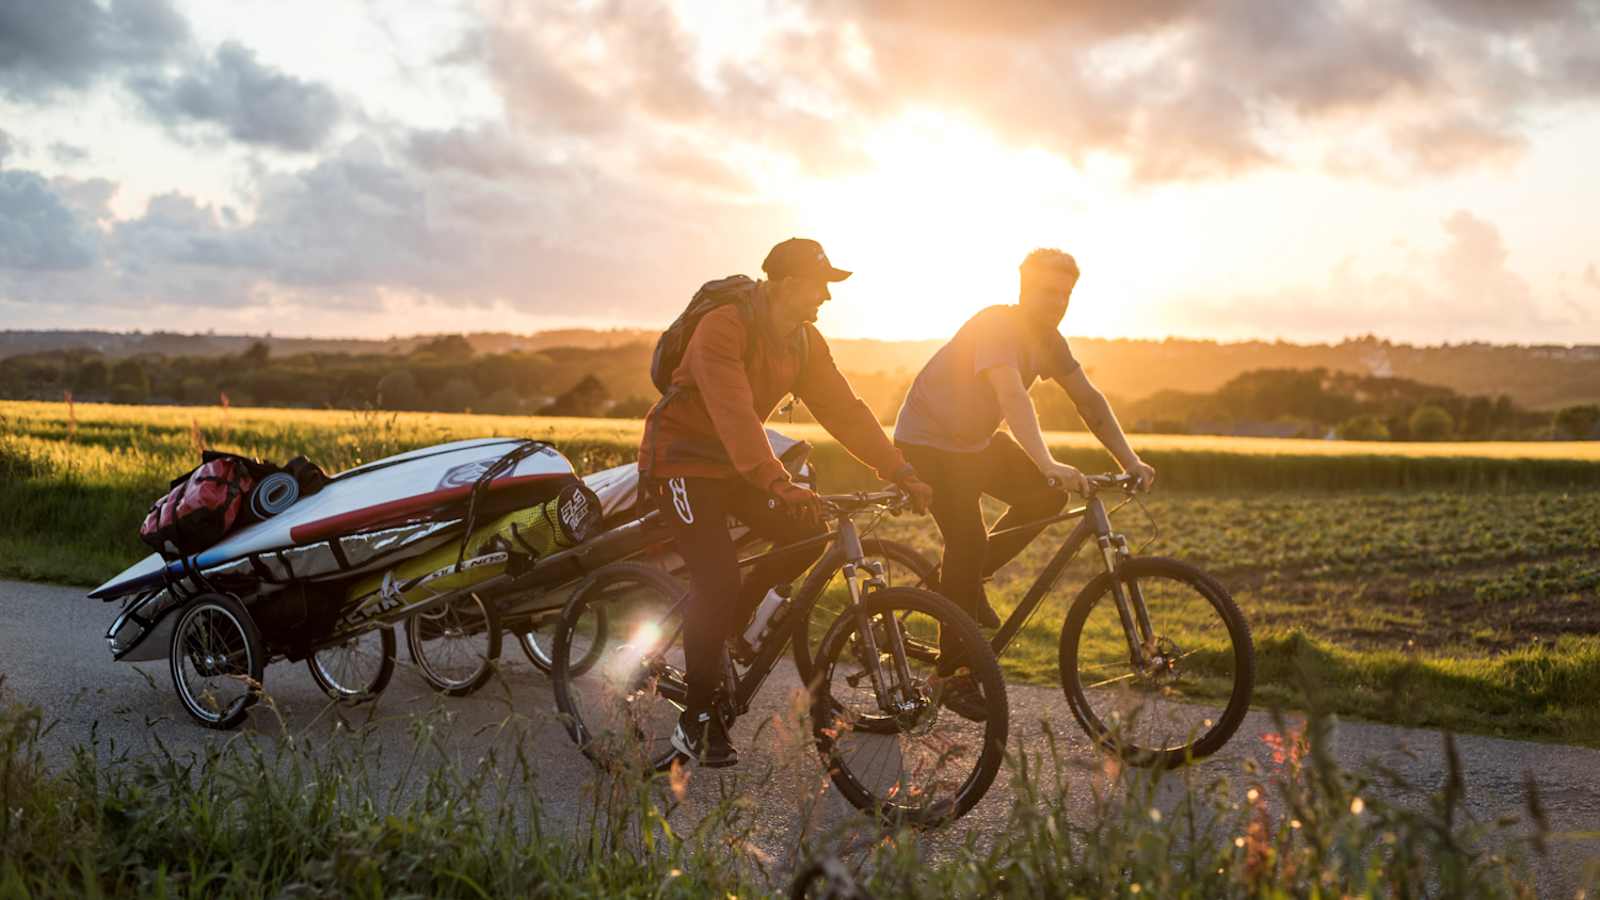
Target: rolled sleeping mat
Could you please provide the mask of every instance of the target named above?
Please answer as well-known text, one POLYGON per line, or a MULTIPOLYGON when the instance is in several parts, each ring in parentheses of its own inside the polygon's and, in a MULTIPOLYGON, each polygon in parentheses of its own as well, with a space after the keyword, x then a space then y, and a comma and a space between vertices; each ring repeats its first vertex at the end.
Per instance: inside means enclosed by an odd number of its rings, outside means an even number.
POLYGON ((407 606, 443 592, 468 587, 504 572, 513 555, 537 559, 587 540, 597 532, 601 521, 601 504, 594 492, 578 481, 563 488, 555 497, 543 503, 506 514, 474 530, 467 540, 464 555, 460 540, 452 540, 431 551, 357 582, 346 596, 363 608, 374 597, 387 594, 391 602, 384 604, 387 612, 397 600, 407 606))
POLYGON ((299 499, 300 492, 299 483, 293 475, 280 471, 268 475, 259 481, 250 495, 250 510, 257 518, 266 519, 277 515, 287 510, 299 499))

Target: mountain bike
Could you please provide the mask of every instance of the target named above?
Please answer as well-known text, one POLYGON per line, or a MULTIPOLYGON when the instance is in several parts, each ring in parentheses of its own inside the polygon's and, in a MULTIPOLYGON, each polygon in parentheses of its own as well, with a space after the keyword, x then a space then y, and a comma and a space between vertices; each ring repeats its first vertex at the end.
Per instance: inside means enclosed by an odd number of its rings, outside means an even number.
MULTIPOLYGON (((1059 663, 1062 686, 1075 719, 1093 741, 1134 765, 1170 768, 1217 752, 1236 731, 1249 707, 1254 681, 1254 650, 1249 626, 1226 588, 1196 567, 1171 558, 1132 556, 1125 536, 1113 530, 1102 494, 1119 492, 1131 500, 1138 484, 1131 474, 1089 475, 1089 491, 1082 506, 990 536, 1080 519, 989 643, 996 655, 1003 654, 1057 583, 1066 565, 1092 540, 1105 569, 1081 589, 1064 619, 1059 641, 1059 663)), ((818 641, 795 640, 793 657, 803 680, 812 675, 818 641)), ((797 606, 791 616, 814 620, 795 635, 814 635, 828 614, 797 606)), ((910 641, 906 653, 920 661, 938 658, 938 642, 910 641)))
MULTIPOLYGON (((527 659, 541 672, 551 672, 554 639, 565 603, 583 579, 579 578, 523 601, 525 605, 538 605, 534 612, 521 614, 514 625, 508 626, 527 659)), ((821 622, 812 644, 819 642, 826 627, 848 605, 848 592, 844 587, 844 567, 848 564, 842 544, 836 542, 801 579, 791 601, 791 608, 814 605, 832 613, 824 618, 813 612, 812 620, 821 622)), ((925 586, 933 581, 936 564, 910 546, 891 540, 864 535, 859 539, 865 560, 878 563, 877 577, 886 586, 925 586)), ((659 513, 653 511, 625 527, 640 531, 637 550, 621 558, 640 557, 649 544, 667 545, 671 537, 659 521, 659 513)), ((686 568, 676 553, 659 553, 652 559, 673 575, 686 576, 686 568)), ((761 540, 751 536, 735 540, 742 552, 761 540)), ((603 631, 607 628, 603 617, 591 626, 603 631)), ((741 568, 754 563, 754 557, 740 561, 741 568)))
MULTIPOLYGON (((927 591, 886 585, 879 562, 868 560, 852 516, 867 511, 898 511, 907 501, 902 491, 825 495, 824 508, 835 524, 824 534, 768 552, 775 553, 822 542, 840 547, 847 562, 841 567, 850 597, 849 607, 831 621, 818 646, 809 686, 813 739, 834 784, 850 803, 886 822, 924 827, 949 821, 969 811, 991 785, 1003 760, 1009 714, 998 661, 971 619, 945 598, 927 591), (954 679, 910 648, 940 641, 963 660, 980 714, 968 720, 943 707, 944 694, 954 679)), ((664 770, 681 759, 669 741, 688 696, 681 634, 687 587, 658 568, 631 561, 603 566, 572 594, 556 629, 551 659, 556 705, 573 740, 596 765, 664 770)), ((790 615, 768 630, 744 666, 728 658, 716 707, 728 724, 744 714, 807 618, 790 615)))

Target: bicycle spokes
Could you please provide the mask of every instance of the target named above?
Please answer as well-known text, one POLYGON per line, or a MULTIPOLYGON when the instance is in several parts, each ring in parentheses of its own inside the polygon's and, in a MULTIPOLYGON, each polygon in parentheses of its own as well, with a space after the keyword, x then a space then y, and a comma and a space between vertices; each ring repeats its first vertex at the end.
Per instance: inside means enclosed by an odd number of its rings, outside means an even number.
MULTIPOLYGON (((658 583, 617 577, 583 599, 589 604, 601 606, 614 642, 599 648, 574 644, 588 632, 569 631, 566 647, 556 647, 567 676, 564 711, 571 716, 580 744, 591 757, 609 764, 623 763, 653 767, 670 755, 670 738, 687 698, 681 615, 674 595, 667 594, 658 583), (572 671, 571 661, 593 657, 591 669, 572 671)), ((574 609, 572 619, 575 624, 594 619, 593 610, 574 609)))
POLYGON ((1148 752, 1168 752, 1189 747, 1217 728, 1238 681, 1232 638, 1223 615, 1197 586, 1180 579, 1124 575, 1125 597, 1138 599, 1150 632, 1146 635, 1128 634, 1129 621, 1117 610, 1113 596, 1102 596, 1085 617, 1077 645, 1076 675, 1088 714, 1110 742, 1148 752), (1139 659, 1130 659, 1129 642, 1139 643, 1139 659))
MULTIPOLYGON (((826 692, 832 704, 827 726, 834 772, 892 815, 928 822, 952 813, 956 799, 973 780, 989 734, 989 725, 960 716, 942 703, 957 678, 971 679, 965 670, 951 664, 951 672, 941 673, 937 654, 913 652, 915 647, 939 647, 942 629, 939 616, 924 610, 884 609, 868 614, 869 601, 857 615, 845 614, 849 625, 838 654, 822 669, 825 680, 818 689, 826 692)), ((980 707, 989 698, 977 687, 973 698, 980 707)), ((944 649, 959 658, 964 648, 949 645, 944 649)), ((981 644, 974 629, 971 639, 981 644)))

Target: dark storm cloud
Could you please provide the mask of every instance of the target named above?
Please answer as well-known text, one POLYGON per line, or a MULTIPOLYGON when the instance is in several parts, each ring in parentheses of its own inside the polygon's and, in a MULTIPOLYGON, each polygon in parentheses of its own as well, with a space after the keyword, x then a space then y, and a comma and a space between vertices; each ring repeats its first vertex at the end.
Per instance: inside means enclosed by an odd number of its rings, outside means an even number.
POLYGON ((96 260, 96 232, 77 215, 44 178, 33 172, 18 170, 0 170, 0 270, 11 269, 28 271, 85 269, 96 260))
POLYGON ((0 95, 19 101, 43 102, 62 90, 83 89, 102 77, 128 66, 139 67, 154 65, 178 52, 190 40, 187 25, 166 0, 112 0, 109 5, 91 0, 0 0, 0 95))
POLYGON ((175 79, 146 75, 131 77, 128 85, 144 102, 150 113, 170 127, 179 128, 196 123, 220 127, 228 136, 239 142, 293 151, 309 151, 321 146, 339 120, 341 111, 338 99, 327 86, 293 77, 259 63, 251 50, 233 42, 224 42, 210 60, 195 63, 175 79))

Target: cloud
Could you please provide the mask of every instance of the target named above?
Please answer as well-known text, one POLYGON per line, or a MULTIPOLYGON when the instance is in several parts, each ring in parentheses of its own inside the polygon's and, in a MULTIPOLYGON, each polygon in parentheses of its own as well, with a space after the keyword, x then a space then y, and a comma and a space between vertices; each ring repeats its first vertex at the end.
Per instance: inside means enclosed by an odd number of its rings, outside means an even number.
MULTIPOLYGON (((1524 106, 1571 100, 1580 93, 1574 76, 1526 69, 1513 55, 1493 52, 1499 35, 1491 28, 1466 26, 1419 3, 1378 7, 1329 1, 1289 4, 1254 1, 1219 5, 1210 3, 1080 4, 1003 2, 976 8, 954 3, 878 5, 861 10, 819 1, 826 27, 859 28, 875 62, 871 75, 853 86, 862 102, 883 108, 914 101, 960 108, 1003 133, 1078 161, 1100 152, 1126 160, 1136 181, 1166 181, 1225 176, 1280 162, 1279 146, 1319 140, 1337 146, 1365 126, 1380 130, 1393 153, 1415 170, 1437 172, 1508 161, 1522 150, 1526 141, 1513 125, 1524 106)), ((1580 24, 1589 16, 1579 5, 1548 4, 1538 12, 1552 23, 1580 24)), ((1534 55, 1563 41, 1559 28, 1531 31, 1534 55)), ((1581 59, 1564 50, 1557 58, 1581 59)))
POLYGON ((240 143, 300 152, 314 150, 328 138, 341 116, 339 100, 327 86, 292 77, 259 63, 251 50, 235 42, 224 42, 210 60, 196 63, 175 80, 149 74, 130 77, 129 86, 143 101, 150 113, 175 131, 196 123, 216 127, 240 143))
MULTIPOLYGON (((832 34, 797 35, 781 31, 773 35, 771 66, 760 62, 707 63, 706 39, 690 32, 664 0, 609 1, 591 4, 556 4, 536 10, 510 6, 450 57, 454 63, 482 65, 502 95, 511 127, 524 139, 607 150, 618 145, 667 145, 684 132, 698 132, 720 148, 747 147, 798 162, 805 170, 831 172, 862 163, 858 111, 839 106, 830 69, 840 66, 840 44, 832 34)), ((699 166, 668 152, 667 167, 694 180, 735 181, 715 173, 717 151, 711 150, 699 166)))
POLYGON ((634 139, 655 129, 694 128, 787 157, 813 171, 831 172, 861 161, 853 149, 874 125, 912 107, 932 106, 977 119, 1014 143, 1039 146, 1079 163, 1097 154, 1124 160, 1134 181, 1154 182, 1225 177, 1286 162, 1284 149, 1314 143, 1332 168, 1371 149, 1364 144, 1375 131, 1387 165, 1363 168, 1386 178, 1395 166, 1430 175, 1514 161, 1525 149, 1528 112, 1552 104, 1591 102, 1600 80, 1600 48, 1582 36, 1594 34, 1595 7, 1578 2, 1468 3, 1462 8, 1427 0, 1381 5, 1321 0, 1289 4, 1258 0, 1222 4, 1200 0, 1150 0, 1125 4, 1006 0, 976 5, 948 0, 893 0, 865 5, 833 0, 793 0, 773 6, 770 28, 746 54, 715 53, 716 65, 695 61, 712 47, 660 4, 574 4, 496 18, 468 54, 483 59, 521 132, 596 142, 634 139))
MULTIPOLYGON (((379 311, 386 293, 423 297, 443 308, 569 308, 575 298, 597 298, 648 321, 680 307, 696 276, 754 262, 790 221, 764 189, 768 171, 842 175, 863 164, 867 137, 905 112, 930 108, 985 125, 1009 146, 1042 148, 1078 164, 1110 158, 1136 183, 1218 179, 1315 160, 1348 176, 1405 179, 1515 163, 1548 107, 1592 102, 1600 77, 1592 4, 1535 0, 1530 5, 1410 0, 1395 3, 1139 0, 1125 3, 771 0, 760 27, 733 42, 667 0, 596 0, 491 6, 480 31, 440 61, 465 83, 484 76, 498 94, 503 118, 459 119, 456 127, 409 129, 362 116, 327 85, 267 65, 237 42, 202 53, 163 0, 0 0, 0 95, 29 102, 105 83, 129 89, 139 109, 182 138, 246 145, 239 187, 251 207, 242 213, 177 192, 156 196, 142 215, 115 222, 108 209, 117 184, 19 175, 9 181, 0 295, 15 301, 133 306, 150 300, 216 306, 287 299, 327 309, 379 311), (271 149, 304 153, 290 164, 274 158, 271 149)), ((1253 329, 1305 335, 1314 323, 1366 332, 1391 315, 1399 327, 1425 330, 1458 292, 1478 328, 1492 315, 1543 316, 1492 225, 1463 212, 1442 224, 1441 245, 1412 275, 1363 274, 1353 262, 1313 290, 1212 307, 1215 317, 1259 310, 1253 329)), ((80 149, 37 139, 57 164, 72 164, 80 149)), ((15 142, 0 135, 0 164, 16 162, 15 142)))
POLYGON ((153 66, 176 54, 190 40, 187 24, 166 0, 112 0, 108 5, 90 0, 0 0, 0 97, 42 104, 61 92, 81 90, 125 66, 153 66))
POLYGON ((117 191, 117 186, 107 179, 98 177, 85 179, 57 177, 50 180, 50 187, 59 201, 69 209, 83 222, 97 223, 110 221, 114 217, 109 203, 117 191))
POLYGON ((97 258, 97 235, 92 227, 80 219, 42 177, 32 172, 17 170, 0 170, 0 271, 8 269, 35 271, 83 269, 89 267, 97 258))
POLYGON ((1354 259, 1346 259, 1331 271, 1325 284, 1307 284, 1267 294, 1222 298, 1183 298, 1162 312, 1177 332, 1234 338, 1271 334, 1296 339, 1324 340, 1333 335, 1380 334, 1396 339, 1433 343, 1445 336, 1495 341, 1542 340, 1590 320, 1537 295, 1527 280, 1510 267, 1509 254, 1498 227, 1466 210, 1457 210, 1441 222, 1444 241, 1435 251, 1423 254, 1407 272, 1363 273, 1354 259))
POLYGON ((49 150, 52 158, 56 163, 66 166, 75 165, 87 161, 91 155, 87 148, 59 141, 51 143, 49 150))
POLYGON ((17 145, 9 134, 0 128, 0 167, 4 167, 7 157, 15 152, 17 145))
POLYGON ((541 167, 529 147, 501 129, 481 128, 477 129, 455 128, 446 130, 419 130, 412 133, 406 141, 406 153, 414 163, 424 169, 453 169, 487 178, 528 174, 541 167))
POLYGON ((41 251, 0 262, 0 298, 36 307, 129 308, 152 304, 218 308, 343 309, 359 315, 379 315, 393 296, 421 297, 438 309, 504 307, 520 312, 593 310, 633 321, 664 320, 681 307, 701 279, 744 260, 753 266, 784 223, 781 211, 744 199, 734 203, 675 190, 650 173, 621 178, 583 162, 545 163, 482 134, 399 130, 347 143, 305 169, 259 171, 248 188, 257 201, 249 219, 177 192, 155 196, 142 216, 113 222, 104 215, 114 184, 28 178, 35 195, 18 205, 40 207, 48 199, 60 218, 87 234, 98 235, 91 223, 104 222, 94 255, 73 259, 79 269, 44 278, 21 270, 48 260, 41 251))
POLYGON ((1395 129, 1393 139, 1395 149, 1411 162, 1413 170, 1435 174, 1447 174, 1464 169, 1496 163, 1508 164, 1518 159, 1527 147, 1527 139, 1509 128, 1460 116, 1440 120, 1415 122, 1395 129))

